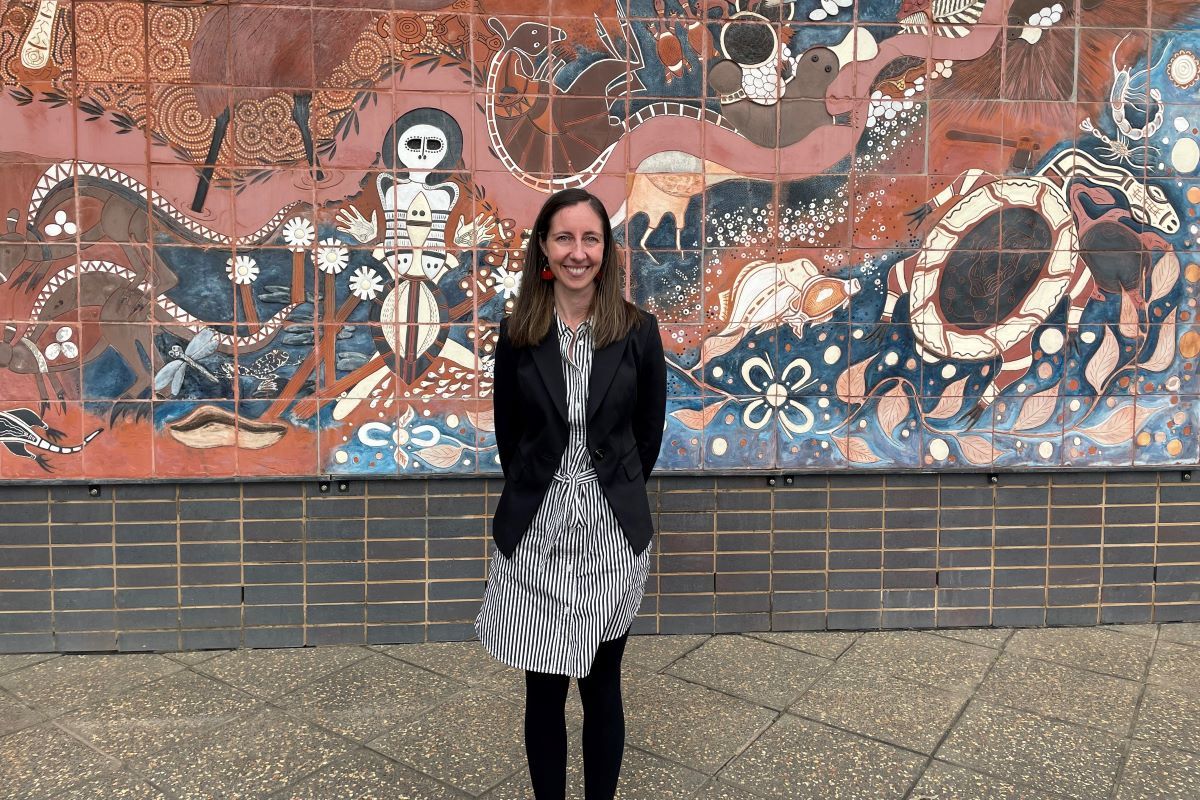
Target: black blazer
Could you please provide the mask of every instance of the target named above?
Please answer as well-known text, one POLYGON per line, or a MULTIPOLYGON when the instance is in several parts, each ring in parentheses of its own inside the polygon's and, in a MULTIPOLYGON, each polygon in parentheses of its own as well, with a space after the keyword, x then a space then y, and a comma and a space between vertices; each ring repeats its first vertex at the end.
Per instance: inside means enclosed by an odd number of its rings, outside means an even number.
MULTIPOLYGON (((645 485, 659 454, 665 420, 666 374, 663 350, 655 317, 641 310, 642 322, 624 338, 594 352, 587 404, 587 443, 601 487, 635 555, 647 548, 654 530, 645 485)), ((536 346, 516 349, 509 340, 505 320, 501 324, 495 359, 493 402, 497 445, 506 482, 493 520, 493 538, 500 552, 510 558, 539 508, 569 441, 565 387, 556 323, 552 323, 549 334, 536 346)))

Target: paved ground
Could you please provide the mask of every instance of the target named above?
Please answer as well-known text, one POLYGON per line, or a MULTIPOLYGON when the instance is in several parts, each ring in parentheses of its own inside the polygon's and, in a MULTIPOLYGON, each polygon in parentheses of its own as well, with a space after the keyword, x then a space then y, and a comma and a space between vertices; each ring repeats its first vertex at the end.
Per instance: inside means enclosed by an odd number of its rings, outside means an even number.
MULTIPOLYGON (((753 800, 775 798, 994 800, 1200 799, 1200 624, 1068 629, 635 637, 626 657, 628 747, 619 797, 643 800, 753 800)), ((127 655, 0 655, 0 798, 372 798, 516 800, 529 797, 521 737, 522 676, 491 661, 474 642, 441 644, 127 655)), ((573 691, 568 711, 577 762, 580 711, 573 691)), ((578 797, 578 768, 570 778, 578 797)))

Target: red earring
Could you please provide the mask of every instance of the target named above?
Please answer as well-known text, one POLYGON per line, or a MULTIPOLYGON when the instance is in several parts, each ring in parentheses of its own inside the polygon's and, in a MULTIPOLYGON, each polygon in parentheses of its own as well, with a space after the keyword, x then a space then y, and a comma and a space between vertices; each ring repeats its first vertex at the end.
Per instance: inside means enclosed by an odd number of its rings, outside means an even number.
POLYGON ((551 281, 554 277, 552 271, 547 267, 542 269, 541 274, 541 278, 546 281, 551 281))

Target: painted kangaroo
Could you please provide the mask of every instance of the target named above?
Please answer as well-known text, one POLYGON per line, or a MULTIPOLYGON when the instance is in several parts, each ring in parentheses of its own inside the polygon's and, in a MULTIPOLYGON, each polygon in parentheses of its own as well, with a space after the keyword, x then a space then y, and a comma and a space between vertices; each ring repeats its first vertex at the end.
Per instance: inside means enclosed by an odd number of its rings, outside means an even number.
MULTIPOLYGON (((124 398, 138 397, 148 389, 152 380, 146 362, 153 357, 152 326, 189 340, 207 326, 165 295, 178 283, 176 275, 148 248, 120 245, 129 258, 127 266, 100 259, 76 260, 75 238, 57 239, 62 226, 52 214, 77 193, 103 203, 98 221, 78 234, 84 249, 102 241, 149 242, 151 222, 191 242, 251 248, 271 240, 294 205, 282 209, 257 232, 235 239, 194 222, 132 178, 108 167, 70 161, 50 167, 38 182, 28 211, 27 236, 23 238, 16 232, 16 216, 10 215, 0 254, 0 279, 7 279, 16 267, 26 265, 12 283, 40 288, 23 331, 10 324, 0 348, 0 369, 35 376, 44 405, 52 395, 61 400, 66 394, 60 373, 78 369, 112 348, 135 376, 133 382, 120 394, 124 398), (48 340, 62 330, 72 331, 66 320, 81 321, 77 358, 48 340), (143 198, 151 197, 149 210, 143 198), (54 262, 70 257, 66 264, 54 262)), ((299 302, 296 298, 247 337, 223 333, 216 336, 220 352, 252 352, 268 345, 299 302)))
POLYGON ((553 85, 554 75, 576 55, 567 47, 554 48, 567 38, 563 29, 535 22, 522 22, 510 34, 499 19, 488 18, 488 28, 501 39, 500 48, 491 60, 486 79, 485 113, 490 145, 507 169, 525 185, 543 192, 588 185, 601 172, 621 137, 655 116, 682 116, 733 129, 717 113, 675 102, 657 102, 622 120, 612 115, 610 94, 624 95, 627 80, 630 93, 644 90, 635 72, 644 65, 641 49, 623 12, 617 7, 625 53, 620 50, 597 16, 596 31, 609 56, 587 66, 564 90, 553 85))

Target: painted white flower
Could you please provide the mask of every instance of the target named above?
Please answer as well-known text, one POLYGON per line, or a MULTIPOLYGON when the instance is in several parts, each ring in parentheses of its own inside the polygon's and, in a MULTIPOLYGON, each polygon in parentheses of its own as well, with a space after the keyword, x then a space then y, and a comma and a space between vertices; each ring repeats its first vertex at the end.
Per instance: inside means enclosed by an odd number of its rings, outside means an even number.
POLYGON ((298 217, 290 219, 284 226, 283 235, 286 246, 293 252, 302 252, 310 248, 315 240, 315 230, 310 220, 298 217))
POLYGON ((517 295, 520 289, 521 271, 511 271, 507 270, 508 261, 506 257, 504 264, 495 268, 493 272, 494 288, 495 292, 507 300, 517 295))
POLYGON ((55 334, 56 341, 48 345, 45 350, 45 355, 48 360, 52 361, 57 359, 61 356, 69 359, 74 358, 79 354, 78 348, 74 342, 70 341, 74 331, 69 327, 64 326, 58 329, 55 334))
POLYGON ((55 214, 52 222, 48 223, 44 229, 46 234, 51 237, 56 237, 64 234, 70 236, 74 236, 78 229, 76 225, 73 221, 69 220, 66 212, 60 209, 55 214))
POLYGON ((349 249, 337 239, 328 238, 321 241, 321 245, 317 250, 317 266, 323 272, 334 275, 338 274, 345 269, 349 262, 349 249))
POLYGON ((761 395, 749 403, 743 412, 743 423, 755 430, 763 429, 775 414, 789 435, 798 435, 809 431, 814 423, 813 414, 794 396, 811 381, 811 367, 804 358, 795 359, 777 377, 769 358, 757 355, 743 363, 741 373, 748 386, 761 395), (755 380, 758 372, 762 373, 761 380, 755 380))
POLYGON ((359 267, 351 276, 349 282, 349 288, 352 294, 361 300, 368 301, 374 300, 384 288, 384 282, 375 270, 365 267, 359 267))
POLYGON ((938 78, 950 78, 953 74, 953 61, 949 60, 940 60, 935 63, 932 70, 933 77, 938 78))
POLYGON ((245 285, 252 283, 257 280, 260 271, 254 259, 248 256, 237 256, 227 260, 227 274, 236 284, 245 285))
POLYGON ((389 426, 374 422, 363 425, 358 434, 360 441, 372 447, 381 447, 389 445, 386 436, 389 432, 395 460, 400 468, 406 468, 410 461, 410 452, 415 448, 423 448, 436 445, 442 436, 436 427, 426 424, 412 426, 417 417, 412 407, 408 406, 401 414, 394 429, 389 430, 389 426))

